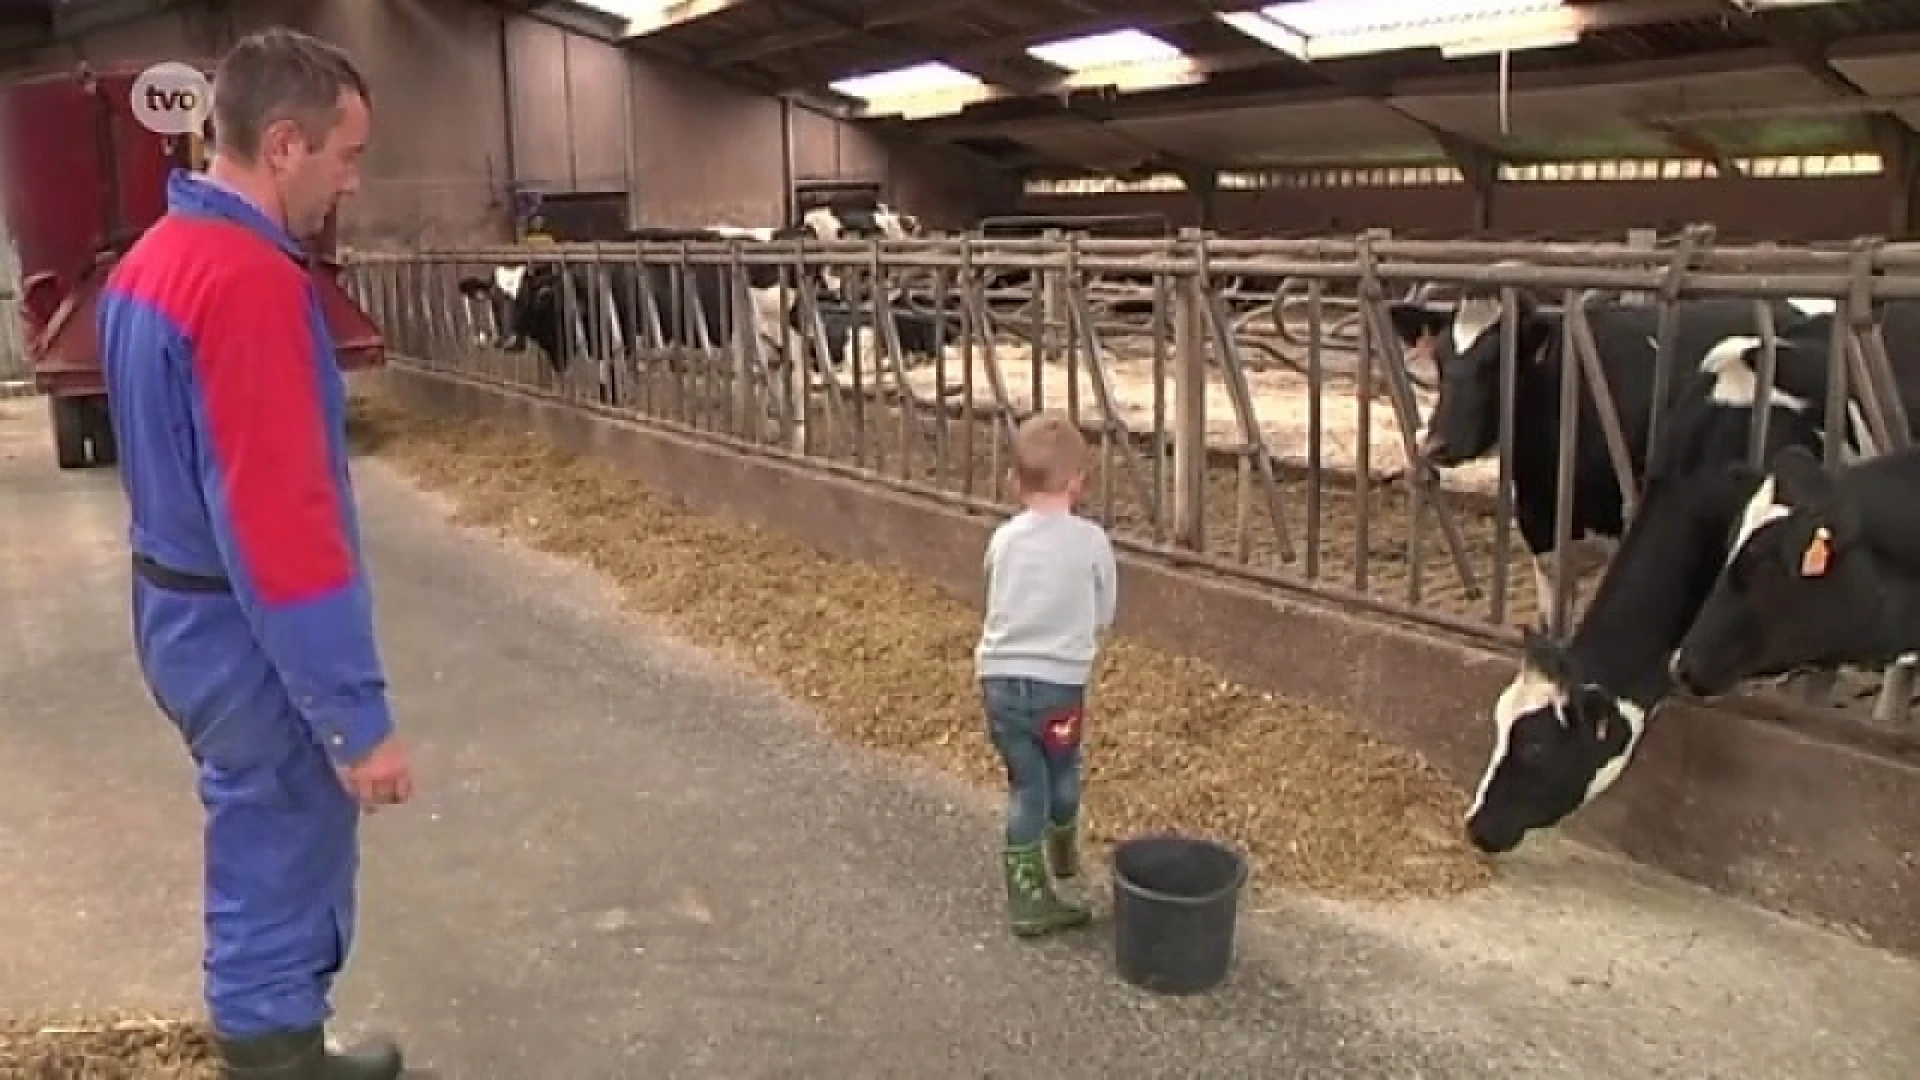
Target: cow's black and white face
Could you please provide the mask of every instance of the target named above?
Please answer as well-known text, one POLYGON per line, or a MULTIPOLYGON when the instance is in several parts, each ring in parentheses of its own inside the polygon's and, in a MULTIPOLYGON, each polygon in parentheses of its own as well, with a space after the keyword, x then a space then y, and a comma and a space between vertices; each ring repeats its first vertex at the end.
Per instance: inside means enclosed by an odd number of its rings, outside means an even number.
POLYGON ((1494 854, 1512 851, 1533 830, 1550 828, 1610 788, 1624 772, 1645 731, 1646 712, 1636 703, 1611 695, 1582 676, 1565 650, 1542 634, 1526 631, 1522 669, 1496 701, 1494 716, 1495 743, 1466 820, 1467 837, 1480 850, 1494 854))
MULTIPOLYGON (((1449 319, 1410 305, 1397 305, 1392 315, 1399 335, 1410 346, 1429 349, 1440 375, 1440 390, 1420 444, 1421 455, 1437 466, 1447 468, 1467 463, 1495 450, 1499 440, 1499 420, 1502 306, 1496 296, 1465 296, 1449 319)), ((1519 341, 1518 363, 1528 363, 1547 343, 1551 329, 1526 294, 1520 294, 1518 311, 1519 341)))
MULTIPOLYGON (((461 279, 459 291, 469 296, 484 296, 491 307, 494 324, 501 336, 495 344, 507 352, 520 352, 528 339, 541 348, 558 370, 565 368, 565 358, 560 349, 560 285, 559 268, 552 264, 495 265, 485 278, 469 277, 461 279)), ((486 344, 484 334, 476 334, 476 343, 486 344)))
POLYGON ((1721 694, 1748 680, 1783 675, 1804 668, 1834 665, 1869 654, 1883 629, 1881 616, 1888 594, 1872 554, 1858 546, 1859 511, 1811 451, 1796 446, 1779 453, 1763 476, 1741 465, 1731 470, 1745 477, 1753 492, 1742 511, 1726 566, 1671 662, 1675 683, 1703 698, 1721 694))
MULTIPOLYGON (((468 305, 467 312, 472 328, 471 344, 480 348, 498 347, 517 352, 520 344, 509 329, 512 312, 511 295, 500 286, 503 274, 513 268, 496 267, 485 275, 470 275, 461 277, 457 284, 458 291, 468 305), (486 306, 487 326, 479 325, 472 306, 476 303, 486 306)), ((519 283, 517 277, 508 275, 516 291, 519 283)))
POLYGON ((919 233, 918 219, 902 214, 884 205, 870 209, 837 209, 830 207, 816 207, 802 215, 802 226, 823 242, 831 242, 846 238, 877 237, 890 240, 906 239, 919 233))

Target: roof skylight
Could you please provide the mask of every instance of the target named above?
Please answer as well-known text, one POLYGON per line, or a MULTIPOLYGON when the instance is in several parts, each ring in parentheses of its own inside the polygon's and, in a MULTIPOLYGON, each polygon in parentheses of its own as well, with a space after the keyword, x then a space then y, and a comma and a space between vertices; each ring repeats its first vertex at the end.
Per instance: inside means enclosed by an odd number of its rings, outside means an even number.
POLYGON ((1439 48, 1449 57, 1560 46, 1576 42, 1588 19, 1582 11, 1559 0, 1372 0, 1363 4, 1348 0, 1288 0, 1255 11, 1221 14, 1219 20, 1275 49, 1304 60, 1330 59, 1420 48, 1439 48))
POLYGON ((1137 29, 1130 28, 1056 41, 1027 48, 1033 58, 1069 72, 1060 85, 1070 88, 1109 86, 1124 91, 1151 90, 1192 83, 1202 76, 1193 60, 1173 45, 1137 29))
POLYGON ((936 61, 841 79, 829 84, 835 92, 864 101, 870 113, 922 117, 957 111, 973 102, 993 95, 994 91, 973 75, 936 61))
POLYGON ((1074 72, 1106 67, 1179 60, 1185 54, 1168 43, 1136 29, 1130 28, 1057 41, 1030 47, 1026 51, 1037 60, 1074 72))
POLYGON ((1309 38, 1331 37, 1362 32, 1430 28, 1433 33, 1443 36, 1455 30, 1470 29, 1459 24, 1565 7, 1563 0, 1368 0, 1362 4, 1349 0, 1287 0, 1261 9, 1268 17, 1309 38))

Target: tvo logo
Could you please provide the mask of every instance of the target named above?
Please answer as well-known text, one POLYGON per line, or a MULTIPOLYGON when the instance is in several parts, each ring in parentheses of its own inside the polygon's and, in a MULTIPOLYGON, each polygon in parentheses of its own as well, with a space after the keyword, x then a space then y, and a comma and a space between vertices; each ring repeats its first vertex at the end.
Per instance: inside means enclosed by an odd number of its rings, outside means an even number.
POLYGON ((212 89, 210 81, 201 71, 187 64, 168 61, 145 68, 133 81, 130 96, 131 110, 136 120, 148 130, 162 135, 179 136, 201 133, 212 106, 212 89))

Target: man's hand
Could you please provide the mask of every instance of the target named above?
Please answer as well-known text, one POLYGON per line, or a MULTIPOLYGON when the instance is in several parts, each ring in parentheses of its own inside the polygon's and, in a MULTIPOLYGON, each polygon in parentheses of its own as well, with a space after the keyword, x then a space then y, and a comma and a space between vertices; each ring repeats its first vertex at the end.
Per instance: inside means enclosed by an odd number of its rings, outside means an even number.
POLYGON ((409 801, 413 792, 413 780, 406 752, 397 735, 391 735, 358 763, 338 769, 343 784, 366 812, 373 812, 386 805, 396 805, 409 801))

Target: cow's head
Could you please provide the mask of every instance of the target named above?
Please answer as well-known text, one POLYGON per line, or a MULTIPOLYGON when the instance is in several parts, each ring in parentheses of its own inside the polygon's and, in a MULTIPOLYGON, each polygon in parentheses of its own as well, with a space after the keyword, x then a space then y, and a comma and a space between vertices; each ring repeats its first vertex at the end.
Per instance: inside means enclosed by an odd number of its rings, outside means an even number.
POLYGON ((1446 334, 1453 315, 1448 310, 1411 303, 1396 303, 1388 310, 1392 325, 1403 346, 1411 352, 1431 357, 1436 349, 1440 335, 1446 334))
POLYGON ((1671 669, 1676 683, 1699 696, 1721 695, 1745 680, 1786 674, 1802 668, 1827 666, 1871 654, 1884 629, 1890 596, 1875 556, 1860 544, 1860 508, 1809 448, 1793 447, 1776 454, 1765 473, 1740 464, 1729 468, 1753 490, 1739 518, 1727 563, 1693 624, 1672 657, 1671 669))
POLYGON ((1572 653, 1540 631, 1530 629, 1524 632, 1522 669, 1497 700, 1494 714, 1495 744, 1465 822, 1470 841, 1483 852, 1502 853, 1516 848, 1528 832, 1553 826, 1613 785, 1626 767, 1645 730, 1645 710, 1599 686, 1581 668, 1572 653))
MULTIPOLYGON (((1494 746, 1466 821, 1469 838, 1480 849, 1498 854, 1516 847, 1530 831, 1552 827, 1611 788, 1627 768, 1644 735, 1648 714, 1669 691, 1668 652, 1682 639, 1708 595, 1726 555, 1728 539, 1747 491, 1728 467, 1745 453, 1751 410, 1719 405, 1708 399, 1714 376, 1696 376, 1689 409, 1676 409, 1663 433, 1667 467, 1648 474, 1643 500, 1600 581, 1572 645, 1566 647, 1531 629, 1524 635, 1521 670, 1494 703, 1494 746)), ((1768 445, 1805 444, 1818 440, 1816 428, 1789 408, 1775 406, 1768 430, 1768 445)))
MULTIPOLYGON (((543 350, 557 370, 564 370, 566 359, 560 347, 560 275, 558 265, 543 263, 495 266, 486 277, 464 276, 458 284, 463 295, 485 299, 489 304, 501 338, 496 344, 505 351, 519 352, 530 339, 543 350)), ((487 335, 476 334, 477 341, 487 335)))
POLYGON ((870 209, 849 209, 817 206, 802 215, 802 226, 823 242, 831 242, 845 238, 863 238, 875 237, 891 240, 907 239, 919 233, 920 227, 917 219, 882 204, 870 209))
POLYGON ((904 239, 922 235, 923 230, 919 219, 913 215, 902 213, 882 203, 874 210, 874 227, 882 235, 890 239, 904 239))
MULTIPOLYGON (((1441 377, 1440 391, 1419 446, 1423 456, 1441 468, 1459 465, 1488 454, 1499 444, 1499 418, 1502 308, 1497 295, 1465 294, 1450 316, 1412 304, 1397 304, 1389 311, 1399 337, 1410 348, 1428 348, 1441 377)), ((1517 293, 1518 364, 1528 363, 1549 341, 1553 327, 1526 292, 1517 293)))

